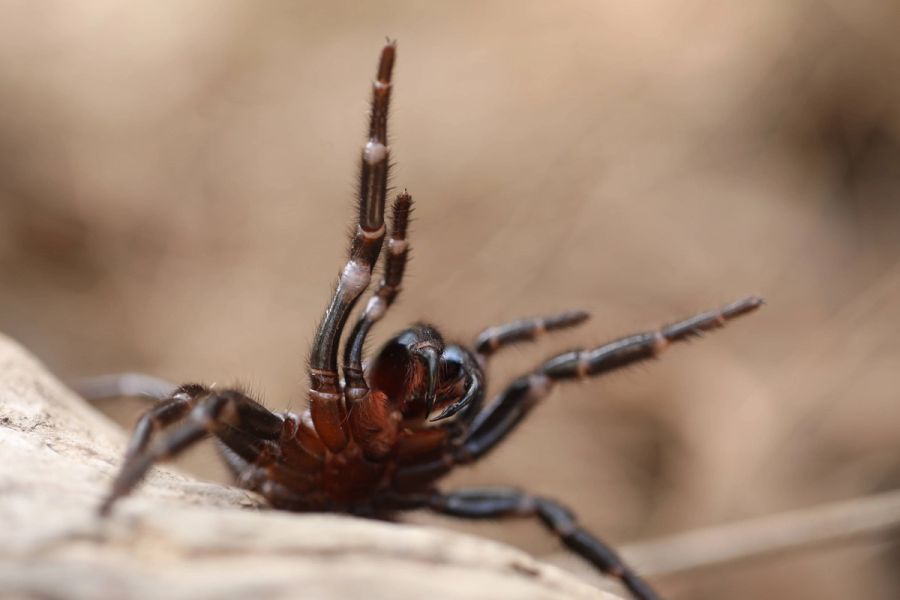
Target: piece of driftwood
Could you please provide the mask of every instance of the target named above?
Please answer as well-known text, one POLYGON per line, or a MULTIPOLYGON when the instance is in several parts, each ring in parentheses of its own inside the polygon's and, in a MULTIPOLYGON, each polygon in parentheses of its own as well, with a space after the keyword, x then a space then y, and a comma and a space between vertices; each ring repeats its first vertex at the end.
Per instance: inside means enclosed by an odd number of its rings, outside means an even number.
POLYGON ((505 545, 445 530, 379 522, 334 515, 300 515, 267 510, 256 496, 244 491, 196 481, 171 469, 156 468, 138 492, 116 507, 111 519, 98 519, 95 510, 116 469, 126 441, 122 431, 55 380, 17 344, 0 335, 0 596, 7 598, 118 598, 262 598, 460 599, 464 598, 607 599, 617 598, 505 545))

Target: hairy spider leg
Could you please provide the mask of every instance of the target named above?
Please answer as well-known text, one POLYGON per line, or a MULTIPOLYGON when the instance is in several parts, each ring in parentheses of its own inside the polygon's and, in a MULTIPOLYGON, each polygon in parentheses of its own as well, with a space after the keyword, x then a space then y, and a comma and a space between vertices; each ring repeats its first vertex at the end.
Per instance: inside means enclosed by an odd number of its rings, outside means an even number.
POLYGON ((516 379, 489 404, 474 417, 464 441, 450 449, 441 457, 427 462, 405 466, 396 471, 395 478, 401 489, 407 489, 441 476, 457 464, 471 463, 483 457, 514 430, 540 400, 549 394, 555 382, 598 376, 657 356, 671 343, 699 336, 706 331, 721 327, 729 320, 752 311, 763 304, 763 299, 755 296, 743 299, 718 309, 705 312, 659 329, 624 337, 589 350, 576 350, 563 353, 549 359, 532 372, 516 379))
POLYGON ((389 151, 387 145, 387 118, 391 88, 391 74, 395 57, 395 45, 390 43, 382 50, 376 79, 373 83, 368 142, 362 148, 359 189, 359 211, 357 228, 351 243, 348 261, 342 271, 332 298, 318 327, 311 350, 308 371, 310 381, 309 398, 310 411, 317 432, 330 451, 339 452, 347 445, 350 435, 337 372, 338 348, 340 337, 348 317, 357 301, 369 284, 373 267, 380 252, 385 233, 384 214, 389 165, 389 151))
POLYGON ((350 412, 349 419, 352 435, 368 457, 378 460, 384 457, 389 450, 394 437, 390 411, 385 398, 372 396, 363 372, 362 357, 365 341, 371 329, 384 315, 399 295, 408 257, 407 229, 412 208, 412 197, 405 191, 394 199, 392 210, 391 230, 387 250, 384 254, 384 271, 381 279, 345 343, 343 372, 344 376, 344 396, 347 408, 350 412))
POLYGON ((169 397, 162 400, 141 415, 135 425, 126 452, 124 461, 126 465, 132 457, 145 450, 152 436, 158 431, 182 419, 191 411, 198 397, 209 391, 199 384, 186 384, 176 389, 169 397))
MULTIPOLYGON (((260 440, 278 441, 283 427, 283 419, 237 390, 210 391, 200 386, 194 386, 195 393, 185 404, 195 404, 183 424, 164 433, 150 445, 146 438, 139 442, 143 449, 127 457, 112 485, 112 490, 99 508, 100 515, 108 514, 114 502, 119 498, 128 494, 154 464, 172 457, 211 434, 227 436, 231 429, 241 431, 260 440)), ((179 412, 173 407, 172 413, 179 412)))
POLYGON ((384 256, 384 272, 377 288, 373 293, 350 335, 345 346, 344 361, 344 371, 348 390, 357 386, 364 391, 368 389, 362 370, 362 356, 366 337, 375 323, 381 320, 400 293, 409 253, 407 234, 409 219, 412 209, 412 197, 405 191, 396 197, 392 207, 391 233, 388 242, 388 249, 384 256))
POLYGON ((545 527, 558 536, 565 546, 588 561, 604 574, 619 580, 638 600, 659 600, 659 597, 645 581, 619 557, 611 547, 582 527, 571 510, 554 500, 528 494, 513 488, 473 488, 447 492, 433 491, 429 493, 397 498, 396 502, 403 509, 428 508, 436 512, 466 519, 488 519, 508 517, 539 518, 545 527))
POLYGON ((576 326, 586 321, 590 316, 588 312, 581 310, 570 310, 557 315, 517 320, 504 324, 490 327, 484 330, 477 336, 474 346, 477 354, 486 358, 501 348, 524 341, 534 341, 544 333, 576 326))

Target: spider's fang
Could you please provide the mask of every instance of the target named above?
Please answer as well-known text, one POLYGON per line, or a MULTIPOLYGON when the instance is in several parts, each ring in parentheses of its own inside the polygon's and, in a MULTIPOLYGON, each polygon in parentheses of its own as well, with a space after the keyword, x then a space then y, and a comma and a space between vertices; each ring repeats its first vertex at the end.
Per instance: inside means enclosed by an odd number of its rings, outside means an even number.
POLYGON ((453 416, 462 410, 469 406, 479 392, 480 388, 479 381, 475 378, 469 378, 466 393, 461 399, 449 405, 439 414, 429 421, 434 422, 439 421, 453 416))
POLYGON ((426 414, 428 414, 433 410, 436 399, 436 389, 438 381, 439 369, 439 354, 436 348, 429 346, 416 348, 413 352, 426 370, 426 377, 425 381, 426 385, 425 399, 426 414))

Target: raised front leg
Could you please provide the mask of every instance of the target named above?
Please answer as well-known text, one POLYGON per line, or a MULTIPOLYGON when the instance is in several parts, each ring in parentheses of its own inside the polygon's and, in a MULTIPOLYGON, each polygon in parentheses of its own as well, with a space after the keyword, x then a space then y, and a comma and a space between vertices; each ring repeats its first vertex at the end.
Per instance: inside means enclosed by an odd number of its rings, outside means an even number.
POLYGON ((412 197, 404 191, 397 196, 393 204, 390 235, 387 249, 384 255, 384 270, 382 278, 344 345, 344 400, 349 413, 349 422, 352 436, 370 459, 381 460, 388 454, 396 434, 395 409, 387 401, 383 394, 371 393, 363 372, 362 359, 366 339, 373 326, 381 320, 400 292, 408 255, 407 228, 412 207, 412 197))
POLYGON ((384 272, 382 278, 347 340, 344 356, 344 373, 346 381, 345 394, 349 402, 356 396, 367 392, 368 387, 363 376, 362 363, 362 356, 366 338, 374 324, 382 319, 400 292, 409 252, 407 237, 407 231, 412 205, 412 197, 405 191, 398 195, 393 204, 390 235, 387 250, 384 256, 384 272))
POLYGON ((387 118, 391 87, 391 74, 395 57, 395 46, 390 42, 382 51, 376 79, 373 83, 369 133, 369 137, 361 153, 358 224, 351 243, 349 259, 341 273, 331 301, 318 327, 310 355, 308 372, 310 381, 309 399, 310 409, 317 433, 332 452, 340 452, 349 441, 349 431, 337 371, 337 357, 340 338, 350 312, 370 282, 372 270, 380 252, 385 233, 384 213, 389 164, 389 150, 387 146, 387 118))

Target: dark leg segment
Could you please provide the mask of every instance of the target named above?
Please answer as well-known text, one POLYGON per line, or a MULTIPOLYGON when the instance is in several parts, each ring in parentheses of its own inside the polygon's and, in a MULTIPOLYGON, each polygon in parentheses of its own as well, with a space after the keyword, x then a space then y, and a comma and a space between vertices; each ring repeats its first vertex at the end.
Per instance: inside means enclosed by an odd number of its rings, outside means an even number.
POLYGON ((178 388, 169 398, 161 401, 151 409, 142 414, 135 425, 125 456, 126 463, 134 456, 144 451, 154 433, 184 418, 193 408, 195 400, 209 391, 199 384, 188 384, 178 388))
POLYGON ((728 305, 720 309, 708 311, 654 331, 647 332, 621 338, 592 350, 579 350, 562 354, 547 361, 538 371, 554 380, 573 378, 583 378, 598 375, 654 357, 667 348, 670 343, 701 336, 703 332, 722 327, 729 320, 757 309, 764 301, 758 297, 750 297, 728 305))
POLYGON ((338 343, 347 319, 358 299, 369 285, 373 266, 380 252, 384 236, 384 212, 389 164, 389 151, 387 145, 387 117, 391 88, 391 74, 395 57, 395 46, 391 42, 382 51, 376 80, 373 84, 369 134, 369 138, 362 151, 360 174, 358 225, 351 246, 349 259, 341 273, 334 294, 316 333, 309 362, 310 391, 309 396, 310 409, 317 433, 332 452, 340 452, 350 440, 337 372, 338 343))
MULTIPOLYGON (((107 514, 116 500, 129 493, 155 463, 172 457, 211 434, 229 433, 235 430, 262 440, 277 440, 281 434, 283 422, 280 417, 236 390, 225 390, 221 392, 210 392, 196 385, 198 394, 185 399, 172 399, 180 402, 166 409, 173 414, 182 411, 193 403, 194 407, 182 425, 166 433, 152 444, 148 444, 150 432, 136 432, 135 436, 141 435, 140 442, 133 441, 125 461, 112 486, 112 490, 99 509, 101 514, 107 514)), ((235 452, 249 456, 247 443, 243 443, 235 452)))
POLYGON ((363 400, 368 394, 369 389, 364 377, 362 365, 362 356, 365 340, 371 329, 384 315, 398 296, 408 257, 407 229, 412 206, 412 197, 405 191, 394 200, 390 239, 384 258, 384 275, 356 324, 345 345, 344 362, 345 390, 344 395, 350 410, 353 403, 363 400))
POLYGON ((658 596, 643 579, 634 572, 609 546, 580 526, 572 512, 557 502, 549 499, 528 495, 514 489, 472 489, 446 493, 437 492, 428 497, 427 506, 437 512, 468 519, 511 517, 538 517, 545 526, 559 537, 568 548, 592 564, 604 574, 617 579, 639 600, 660 600, 658 596))
POLYGON ((475 343, 475 349, 478 354, 486 357, 503 347, 525 341, 533 341, 542 334, 551 331, 572 327, 582 323, 590 317, 586 311, 572 310, 553 316, 519 320, 486 329, 479 334, 475 343))

